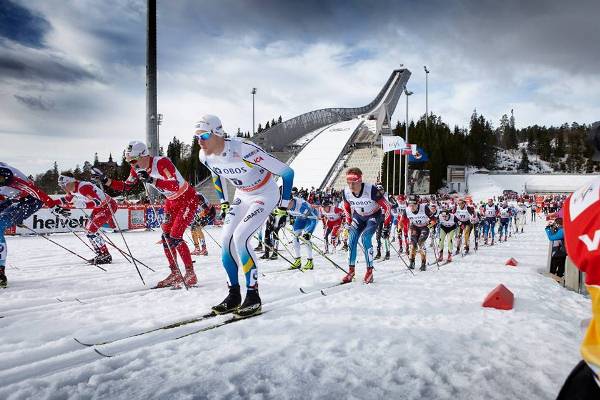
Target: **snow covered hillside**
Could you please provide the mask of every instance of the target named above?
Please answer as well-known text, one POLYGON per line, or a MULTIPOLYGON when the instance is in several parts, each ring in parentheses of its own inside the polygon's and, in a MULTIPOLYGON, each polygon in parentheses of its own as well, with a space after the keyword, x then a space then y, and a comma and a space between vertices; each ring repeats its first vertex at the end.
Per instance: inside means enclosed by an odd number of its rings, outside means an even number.
POLYGON ((512 190, 521 193, 528 191, 531 193, 538 191, 553 191, 557 193, 563 193, 572 192, 581 187, 587 184, 594 179, 595 175, 587 174, 557 174, 553 175, 549 174, 538 175, 534 174, 507 174, 469 173, 467 178, 469 191, 475 201, 482 201, 502 193, 505 190, 512 190))
MULTIPOLYGON (((375 284, 356 283, 329 289, 323 297, 318 289, 338 282, 343 274, 320 256, 315 257, 316 270, 309 272, 277 272, 288 267, 283 259, 259 263, 263 315, 178 339, 174 339, 230 317, 218 317, 96 346, 108 359, 72 340, 95 342, 112 340, 203 315, 226 295, 227 287, 217 246, 209 240, 209 256, 195 258, 200 285, 190 290, 145 290, 132 266, 120 257, 103 272, 83 263, 39 237, 9 237, 8 289, 1 290, 0 399, 247 399, 553 399, 573 366, 579 361, 580 321, 590 316, 590 300, 564 289, 538 272, 545 268, 548 243, 541 223, 525 225, 525 233, 492 247, 480 247, 479 252, 460 258, 438 270, 434 264, 428 271, 411 274, 397 257, 376 264, 375 284), (485 295, 501 282, 515 293, 515 309, 507 312, 480 307, 485 295), (521 263, 515 268, 505 267, 504 262, 511 255, 521 263), (300 286, 310 293, 302 295, 300 286)), ((133 252, 158 272, 141 271, 150 286, 167 274, 158 231, 125 233, 133 252)), ((71 235, 53 235, 52 239, 85 254, 86 248, 71 235)), ((340 252, 331 257, 345 267, 345 254, 340 252)), ((209 232, 218 239, 221 229, 210 227, 209 232)), ((364 262, 356 266, 360 277, 364 272, 364 262)), ((110 234, 119 243, 119 235, 110 234)))
MULTIPOLYGON (((512 150, 498 149, 496 156, 496 170, 505 171, 517 171, 522 159, 521 148, 527 148, 527 143, 521 143, 518 150, 512 150)), ((541 160, 534 154, 528 152, 529 166, 529 172, 534 173, 551 173, 555 171, 548 162, 541 160)))

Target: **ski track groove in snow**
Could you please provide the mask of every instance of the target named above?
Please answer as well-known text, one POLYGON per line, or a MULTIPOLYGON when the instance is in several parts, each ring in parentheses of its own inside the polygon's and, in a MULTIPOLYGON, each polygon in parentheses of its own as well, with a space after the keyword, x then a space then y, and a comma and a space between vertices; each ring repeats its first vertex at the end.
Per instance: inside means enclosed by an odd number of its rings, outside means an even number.
MULTIPOLYGON (((375 284, 333 287, 325 295, 300 293, 298 288, 316 289, 338 282, 343 274, 315 253, 315 271, 271 274, 259 279, 266 315, 178 340, 169 338, 220 321, 220 317, 113 345, 98 346, 99 350, 118 354, 109 360, 72 341, 73 336, 90 342, 116 338, 203 314, 226 295, 226 280, 217 246, 208 240, 209 257, 195 257, 200 287, 189 290, 155 290, 127 293, 143 287, 132 265, 113 252, 116 261, 105 273, 82 264, 78 259, 38 237, 9 238, 9 288, 1 291, 2 339, 0 346, 0 399, 49 398, 158 399, 215 398, 310 399, 314 398, 485 399, 527 398, 552 399, 579 358, 578 348, 582 337, 579 321, 590 316, 590 300, 564 289, 538 272, 545 268, 548 243, 541 223, 525 225, 526 232, 463 257, 459 255, 438 271, 435 264, 412 276, 394 254, 389 261, 376 263, 375 284), (501 282, 515 293, 515 310, 499 311, 480 307, 485 295, 501 282), (520 262, 517 268, 504 267, 504 261, 512 256, 520 262)), ((160 231, 125 233, 134 254, 158 272, 140 269, 149 287, 168 274, 161 245, 156 245, 160 231)), ((55 235, 53 239, 85 255, 86 248, 71 235, 55 235)), ((281 259, 276 261, 259 261, 259 273, 284 269, 288 264, 281 259)), ((330 256, 344 268, 346 252, 330 256)), ((364 263, 357 264, 357 281, 364 275, 364 263)), ((220 236, 220 229, 211 228, 211 234, 220 236)), ((109 235, 120 244, 118 233, 109 235)))

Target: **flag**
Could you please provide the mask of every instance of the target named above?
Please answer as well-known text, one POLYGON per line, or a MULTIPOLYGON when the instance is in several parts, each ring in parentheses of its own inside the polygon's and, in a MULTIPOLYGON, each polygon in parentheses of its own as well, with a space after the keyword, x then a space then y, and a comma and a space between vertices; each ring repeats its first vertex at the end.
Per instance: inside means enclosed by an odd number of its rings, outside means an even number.
POLYGON ((409 155, 409 159, 408 159, 410 163, 420 163, 427 162, 429 159, 427 154, 422 148, 418 147, 415 145, 413 145, 414 147, 411 152, 412 154, 409 155))
POLYGON ((406 144, 405 147, 395 152, 397 154, 406 155, 410 155, 416 152, 417 150, 417 146, 414 144, 406 144))
POLYGON ((382 135, 382 143, 383 151, 385 152, 402 149, 405 147, 405 140, 398 136, 386 136, 382 135))

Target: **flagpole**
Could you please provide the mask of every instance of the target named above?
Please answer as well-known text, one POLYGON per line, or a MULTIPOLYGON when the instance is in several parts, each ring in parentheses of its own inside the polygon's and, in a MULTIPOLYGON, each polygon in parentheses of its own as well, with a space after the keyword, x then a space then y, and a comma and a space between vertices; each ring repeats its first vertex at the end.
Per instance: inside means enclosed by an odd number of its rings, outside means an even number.
MULTIPOLYGON (((406 146, 410 145, 409 144, 408 127, 408 97, 414 93, 409 91, 405 88, 404 92, 406 96, 406 110, 405 133, 405 138, 406 146)), ((405 155, 405 181, 404 194, 407 195, 409 194, 408 188, 408 184, 409 164, 408 155, 405 155)))
POLYGON ((393 159, 393 174, 392 191, 392 195, 396 194, 395 193, 396 175, 396 158, 395 149, 392 153, 394 158, 393 159))

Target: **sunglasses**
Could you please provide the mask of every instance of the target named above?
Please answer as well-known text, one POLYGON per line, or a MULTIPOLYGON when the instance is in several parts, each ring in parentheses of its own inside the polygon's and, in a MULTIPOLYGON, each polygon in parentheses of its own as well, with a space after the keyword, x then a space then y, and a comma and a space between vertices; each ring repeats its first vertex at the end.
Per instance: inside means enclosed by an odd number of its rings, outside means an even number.
POLYGON ((196 138, 200 140, 206 141, 207 140, 211 137, 212 133, 207 131, 201 133, 197 133, 193 136, 196 138))

